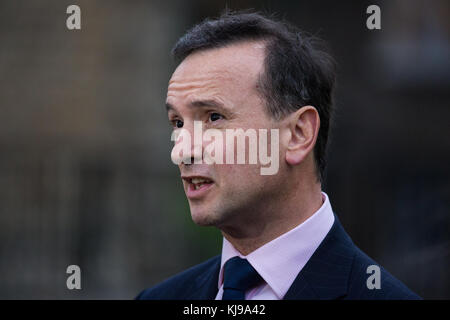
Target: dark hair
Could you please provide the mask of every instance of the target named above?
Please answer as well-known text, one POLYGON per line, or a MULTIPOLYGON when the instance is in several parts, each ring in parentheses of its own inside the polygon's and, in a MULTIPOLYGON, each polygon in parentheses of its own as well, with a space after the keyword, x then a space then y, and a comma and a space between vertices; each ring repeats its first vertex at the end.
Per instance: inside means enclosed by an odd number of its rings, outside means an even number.
POLYGON ((335 64, 333 58, 322 49, 322 42, 318 39, 303 32, 290 24, 267 17, 255 12, 234 12, 226 11, 219 17, 215 19, 207 19, 195 26, 179 39, 172 50, 172 54, 179 62, 195 51, 218 48, 242 41, 256 40, 266 42, 266 55, 264 63, 264 70, 260 77, 259 89, 266 102, 267 111, 276 119, 280 119, 306 105, 312 105, 317 109, 321 123, 314 151, 319 181, 323 176, 326 164, 326 149, 332 112, 332 96, 335 80, 335 64))

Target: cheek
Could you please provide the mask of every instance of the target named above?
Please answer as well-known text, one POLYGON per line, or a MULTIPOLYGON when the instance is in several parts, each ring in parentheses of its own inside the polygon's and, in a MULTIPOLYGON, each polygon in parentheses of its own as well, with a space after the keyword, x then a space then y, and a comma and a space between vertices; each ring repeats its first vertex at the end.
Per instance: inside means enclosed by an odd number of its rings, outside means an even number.
POLYGON ((217 165, 215 170, 220 178, 220 187, 224 189, 231 189, 240 190, 246 192, 248 188, 254 189, 268 176, 261 176, 260 171, 260 165, 240 165, 236 164, 232 165, 223 164, 225 165, 217 165))

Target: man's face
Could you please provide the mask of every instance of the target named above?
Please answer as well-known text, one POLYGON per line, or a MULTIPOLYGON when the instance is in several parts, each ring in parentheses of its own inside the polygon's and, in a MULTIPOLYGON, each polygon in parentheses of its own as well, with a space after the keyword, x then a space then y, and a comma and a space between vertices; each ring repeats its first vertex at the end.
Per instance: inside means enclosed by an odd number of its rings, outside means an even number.
MULTIPOLYGON (((221 48, 196 52, 190 55, 178 66, 169 82, 167 98, 168 116, 174 129, 182 127, 194 138, 194 121, 202 121, 203 131, 213 128, 223 132, 227 129, 269 129, 278 128, 279 123, 269 116, 265 110, 264 101, 258 93, 257 85, 260 74, 263 70, 264 46, 261 42, 243 42, 221 48)), ((249 164, 247 159, 245 164, 179 164, 185 192, 188 199, 193 220, 200 225, 212 225, 222 228, 231 228, 243 223, 255 223, 255 219, 263 218, 260 213, 267 210, 268 205, 283 190, 283 175, 279 173, 275 175, 260 175, 260 164, 249 164), (205 178, 211 182, 202 185, 196 178, 205 178)), ((192 139, 190 148, 195 153, 192 139)))

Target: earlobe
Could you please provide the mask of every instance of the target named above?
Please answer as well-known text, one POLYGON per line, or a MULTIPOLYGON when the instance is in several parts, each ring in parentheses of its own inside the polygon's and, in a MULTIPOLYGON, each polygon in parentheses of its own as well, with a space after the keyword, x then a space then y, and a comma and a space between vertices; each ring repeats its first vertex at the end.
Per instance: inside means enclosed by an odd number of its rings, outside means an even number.
POLYGON ((303 160, 305 156, 305 153, 303 152, 299 152, 299 150, 291 151, 293 150, 287 150, 286 153, 286 161, 288 164, 293 166, 296 165, 300 164, 303 160))

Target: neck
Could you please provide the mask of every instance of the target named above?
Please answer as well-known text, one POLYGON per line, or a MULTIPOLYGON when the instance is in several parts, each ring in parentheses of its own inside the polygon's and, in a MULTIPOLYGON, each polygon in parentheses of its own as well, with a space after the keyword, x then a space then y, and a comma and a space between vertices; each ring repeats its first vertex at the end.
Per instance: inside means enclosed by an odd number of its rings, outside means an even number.
POLYGON ((290 193, 282 193, 277 201, 271 200, 270 204, 265 204, 256 210, 251 214, 242 215, 244 219, 230 227, 222 228, 222 234, 241 254, 245 256, 262 246, 294 228, 302 223, 315 213, 322 205, 321 184, 314 179, 309 179, 310 183, 305 182, 305 180, 300 179, 294 185, 289 187, 290 193))

